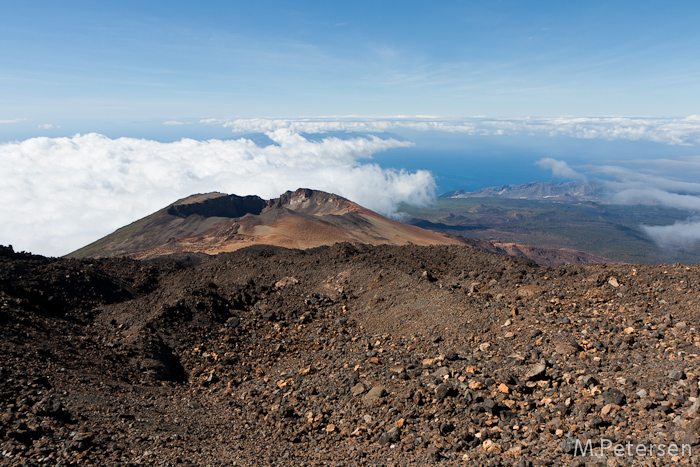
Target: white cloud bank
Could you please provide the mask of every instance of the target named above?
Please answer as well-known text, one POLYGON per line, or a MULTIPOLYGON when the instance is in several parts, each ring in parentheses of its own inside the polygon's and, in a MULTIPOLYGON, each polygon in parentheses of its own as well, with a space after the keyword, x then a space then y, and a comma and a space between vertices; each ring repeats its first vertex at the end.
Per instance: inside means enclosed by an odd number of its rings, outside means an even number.
POLYGON ((366 117, 278 118, 202 119, 199 123, 221 125, 237 133, 258 132, 263 133, 280 129, 286 129, 299 133, 320 133, 344 131, 349 132, 384 132, 401 130, 418 131, 435 131, 487 136, 492 135, 543 134, 550 136, 564 136, 587 139, 642 141, 649 141, 672 145, 691 145, 700 144, 700 116, 694 115, 683 118, 588 117, 543 117, 497 118, 476 117, 451 119, 430 116, 370 118, 366 117))
POLYGON ((658 244, 665 247, 691 247, 700 242, 700 221, 696 217, 682 221, 678 221, 671 225, 663 226, 642 226, 643 230, 658 244))
POLYGON ((552 158, 543 158, 535 163, 542 168, 551 170, 555 177, 566 178, 574 180, 586 181, 586 176, 574 170, 564 161, 557 160, 552 158))
POLYGON ((406 142, 375 137, 340 139, 331 137, 318 141, 310 141, 287 129, 277 129, 267 134, 276 143, 262 147, 247 139, 198 141, 189 139, 168 143, 132 138, 111 139, 98 134, 77 135, 67 138, 33 138, 25 141, 0 144, 0 244, 12 244, 16 249, 51 255, 66 254, 124 225, 193 193, 217 191, 242 195, 256 194, 266 198, 276 197, 287 190, 305 187, 337 193, 383 214, 393 215, 399 202, 418 204, 431 202, 437 185, 428 171, 387 170, 364 160, 379 151, 413 145, 406 142))

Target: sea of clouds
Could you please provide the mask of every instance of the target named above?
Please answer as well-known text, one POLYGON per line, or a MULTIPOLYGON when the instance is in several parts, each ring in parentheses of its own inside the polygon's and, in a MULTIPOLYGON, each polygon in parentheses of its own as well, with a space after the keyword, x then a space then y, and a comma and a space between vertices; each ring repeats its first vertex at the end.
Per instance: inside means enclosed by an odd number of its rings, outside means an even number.
POLYGON ((274 144, 260 145, 248 139, 198 141, 189 139, 168 143, 132 138, 112 139, 95 133, 57 138, 42 137, 0 144, 0 178, 2 185, 0 192, 0 244, 12 244, 17 249, 48 255, 66 254, 190 194, 215 191, 243 195, 254 194, 267 198, 276 197, 288 190, 306 187, 336 193, 386 215, 395 215, 398 203, 425 204, 434 199, 436 186, 432 175, 426 171, 409 172, 382 168, 368 160, 374 153, 388 149, 412 146, 410 142, 372 136, 343 139, 328 137, 318 141, 311 141, 288 129, 276 129, 266 132, 274 144))
MULTIPOLYGON (((164 125, 219 125, 231 131, 233 140, 185 140, 165 142, 134 138, 111 138, 95 133, 56 138, 40 137, 0 144, 0 244, 13 244, 16 249, 51 255, 63 255, 190 194, 215 191, 241 195, 256 194, 268 199, 301 187, 331 191, 391 217, 402 202, 424 206, 435 198, 436 182, 431 172, 382 168, 371 160, 372 155, 387 150, 414 146, 412 142, 392 136, 401 133, 409 139, 416 132, 463 134, 467 143, 470 136, 526 135, 649 142, 693 147, 700 144, 700 117, 664 118, 592 117, 444 118, 430 116, 402 117, 353 117, 200 119, 187 121, 168 120, 164 125), (256 142, 244 134, 265 134, 272 144, 256 142)), ((539 165, 561 178, 584 181, 599 179, 606 184, 611 202, 665 205, 689 210, 688 220, 669 226, 643 226, 647 234, 660 244, 671 247, 692 245, 700 240, 700 224, 695 211, 700 210, 700 156, 686 158, 643 160, 593 165, 551 158, 540 159, 539 165)), ((17 120, 0 120, 8 125, 17 120)))
MULTIPOLYGON (((405 130, 414 131, 431 131, 483 136, 516 135, 526 134, 556 136, 566 136, 575 138, 612 140, 647 141, 673 145, 691 145, 700 144, 700 116, 694 115, 682 118, 581 117, 534 117, 500 118, 473 117, 467 118, 445 118, 429 116, 409 117, 364 118, 356 117, 273 118, 201 119, 199 123, 219 125, 229 128, 234 132, 264 132, 286 129, 299 133, 354 132, 369 132, 373 133, 405 130)), ((179 122, 166 122, 172 124, 179 122)))
MULTIPOLYGON (((231 119, 202 119, 199 123, 221 125, 235 132, 261 132, 285 129, 300 133, 351 132, 429 131, 481 136, 525 135, 620 141, 640 141, 679 146, 700 146, 700 116, 692 115, 683 118, 633 117, 589 117, 445 118, 431 116, 372 118, 343 117, 279 119, 265 118, 231 119)), ((610 202, 622 204, 641 204, 666 206, 689 211, 689 219, 666 226, 640 226, 658 244, 667 247, 690 247, 700 242, 700 181, 700 156, 675 159, 651 159, 626 161, 617 165, 585 165, 576 170, 563 160, 545 157, 536 163, 541 167, 550 170, 555 177, 580 181, 597 180, 606 186, 610 202)))

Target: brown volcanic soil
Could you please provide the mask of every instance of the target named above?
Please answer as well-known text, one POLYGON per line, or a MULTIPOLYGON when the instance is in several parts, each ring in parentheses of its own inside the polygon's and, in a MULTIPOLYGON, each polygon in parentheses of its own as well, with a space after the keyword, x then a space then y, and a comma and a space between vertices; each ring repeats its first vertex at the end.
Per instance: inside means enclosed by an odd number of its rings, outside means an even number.
POLYGON ((469 465, 594 465, 595 458, 574 456, 574 440, 689 445, 693 457, 615 458, 610 450, 607 465, 661 465, 696 464, 700 455, 700 427, 698 389, 700 338, 697 334, 700 267, 575 265, 551 269, 523 259, 490 254, 471 246, 378 246, 341 244, 301 251, 261 245, 210 258, 191 255, 165 261, 51 259, 0 249, 0 372, 0 465, 469 465))
POLYGON ((496 247, 510 255, 527 258, 531 259, 541 266, 555 267, 570 264, 592 263, 611 264, 624 264, 621 262, 612 260, 596 255, 568 248, 544 248, 514 243, 490 242, 496 247))

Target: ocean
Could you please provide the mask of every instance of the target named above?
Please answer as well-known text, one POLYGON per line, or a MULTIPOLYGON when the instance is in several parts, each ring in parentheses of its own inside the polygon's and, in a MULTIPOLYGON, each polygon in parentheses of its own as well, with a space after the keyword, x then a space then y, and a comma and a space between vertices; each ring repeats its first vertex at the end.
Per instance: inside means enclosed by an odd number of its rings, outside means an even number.
POLYGON ((672 159, 698 155, 698 148, 689 146, 675 146, 645 141, 614 141, 565 137, 509 136, 484 136, 446 135, 442 133, 439 138, 405 138, 416 143, 415 147, 393 149, 374 155, 373 161, 384 168, 405 169, 409 171, 429 170, 436 179, 438 194, 458 189, 474 191, 483 187, 553 180, 563 182, 571 180, 554 177, 551 172, 536 165, 537 161, 543 158, 552 158, 565 161, 572 167, 583 173, 604 165, 620 165, 632 168, 644 166, 644 160, 661 159, 672 159))

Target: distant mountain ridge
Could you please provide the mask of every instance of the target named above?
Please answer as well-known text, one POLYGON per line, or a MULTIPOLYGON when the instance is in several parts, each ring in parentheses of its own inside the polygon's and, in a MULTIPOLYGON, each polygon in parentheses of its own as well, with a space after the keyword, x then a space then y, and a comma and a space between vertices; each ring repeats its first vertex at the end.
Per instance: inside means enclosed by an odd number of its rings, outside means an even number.
POLYGON ((473 192, 469 192, 462 190, 455 190, 439 195, 439 198, 462 198, 485 197, 495 197, 525 199, 548 199, 601 201, 603 188, 599 182, 593 181, 585 183, 581 182, 572 182, 560 183, 552 181, 546 182, 533 182, 516 185, 503 185, 483 188, 473 192))

